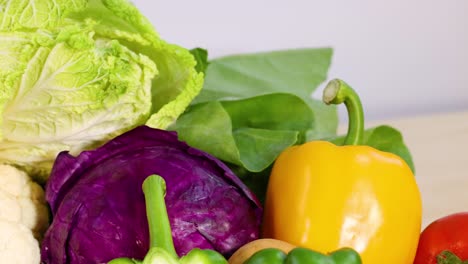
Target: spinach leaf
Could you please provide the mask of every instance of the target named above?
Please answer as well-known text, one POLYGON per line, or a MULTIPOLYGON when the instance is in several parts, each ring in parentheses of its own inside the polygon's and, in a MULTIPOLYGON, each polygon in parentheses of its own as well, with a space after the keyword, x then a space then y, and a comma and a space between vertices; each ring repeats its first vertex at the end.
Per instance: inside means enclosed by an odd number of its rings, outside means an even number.
POLYGON ((170 129, 178 132, 179 138, 192 146, 203 150, 217 157, 222 160, 242 167, 251 172, 260 172, 272 164, 281 151, 290 146, 304 140, 304 134, 313 120, 313 112, 303 100, 295 95, 284 93, 274 93, 240 100, 222 101, 215 101, 197 104, 189 108, 170 129))
POLYGON ((245 128, 234 131, 234 137, 240 152, 241 162, 243 166, 249 171, 254 172, 259 172, 267 168, 285 148, 293 145, 298 139, 299 134, 297 131, 260 129, 250 128, 245 128))
POLYGON ((207 73, 204 86, 201 92, 194 101, 194 103, 217 100, 226 100, 246 98, 270 93, 287 92, 298 96, 304 99, 309 99, 312 93, 320 84, 326 80, 329 67, 331 63, 332 50, 328 48, 320 49, 303 49, 287 50, 230 56, 218 58, 210 61, 210 65, 207 69, 207 73))
POLYGON ((192 103, 197 103, 218 100, 235 100, 273 93, 289 93, 298 96, 304 100, 314 112, 313 122, 309 126, 312 134, 322 136, 335 136, 338 124, 338 115, 335 106, 326 106, 319 100, 313 99, 311 95, 327 78, 333 52, 331 48, 311 48, 309 49, 301 49, 285 50, 228 56, 211 60, 206 72, 206 76, 204 86, 201 92, 192 103))
POLYGON ((197 72, 201 73, 205 73, 207 68, 209 64, 208 59, 208 53, 206 49, 200 48, 195 48, 191 50, 190 51, 190 52, 194 57, 196 61, 196 65, 195 68, 197 72))
POLYGON ((306 133, 307 141, 321 139, 332 136, 336 136, 339 121, 338 118, 337 110, 335 105, 327 105, 321 100, 312 99, 307 101, 307 102, 313 111, 314 115, 314 123, 306 133))
POLYGON ((266 95, 253 97, 245 99, 228 101, 222 101, 222 105, 226 110, 231 118, 234 129, 245 127, 258 128, 273 130, 297 130, 304 131, 308 129, 313 121, 314 116, 312 111, 304 101, 295 95, 286 93, 275 93, 266 95))
POLYGON ((240 161, 239 152, 233 135, 232 124, 230 117, 223 107, 220 102, 214 101, 190 106, 182 116, 180 116, 176 123, 170 126, 168 129, 177 131, 178 136, 181 140, 185 141, 191 146, 207 152, 221 160, 238 165, 242 165, 240 161))

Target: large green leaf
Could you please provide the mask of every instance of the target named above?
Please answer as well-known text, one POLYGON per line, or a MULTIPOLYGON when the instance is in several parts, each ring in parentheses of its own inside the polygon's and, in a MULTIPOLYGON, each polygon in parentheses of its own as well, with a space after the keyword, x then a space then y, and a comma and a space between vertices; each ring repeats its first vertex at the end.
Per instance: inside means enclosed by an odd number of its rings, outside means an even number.
POLYGON ((292 94, 274 93, 245 99, 219 102, 215 101, 194 105, 183 115, 179 119, 171 129, 175 129, 178 133, 180 138, 192 146, 199 148, 225 161, 242 167, 249 171, 258 172, 263 170, 272 164, 281 151, 303 139, 304 134, 313 119, 313 113, 306 103, 298 97, 292 94), (288 107, 278 107, 283 105, 288 107))
POLYGON ((175 124, 168 128, 178 132, 179 138, 195 148, 201 149, 224 161, 236 164, 241 165, 239 154, 233 135, 231 119, 223 107, 220 102, 214 101, 195 105, 189 108, 185 114, 181 116, 175 124))
POLYGON ((239 150, 242 164, 248 171, 259 172, 267 168, 284 149, 296 143, 298 139, 299 133, 298 131, 286 130, 274 130, 250 128, 242 128, 244 129, 239 129, 234 132, 234 137, 239 150))
MULTIPOLYGON (((326 80, 333 52, 331 48, 311 48, 304 49, 283 50, 221 57, 210 61, 210 65, 206 70, 206 76, 204 86, 200 94, 194 99, 193 103, 217 100, 233 100, 273 93, 289 93, 300 97, 312 108, 314 117, 310 126, 309 134, 320 137, 331 136, 336 134, 338 119, 337 111, 335 106, 327 106, 320 101, 312 98, 311 94, 316 90, 318 86, 326 80)), ((287 107, 278 105, 279 108, 287 107)))
POLYGON ((326 80, 331 61, 332 53, 332 49, 326 48, 321 48, 317 49, 306 49, 284 50, 269 52, 222 57, 210 61, 210 65, 207 69, 207 74, 202 92, 197 97, 194 101, 194 103, 216 100, 226 100, 246 98, 264 94, 285 92, 297 95, 303 99, 309 99, 314 90, 323 82, 326 80))

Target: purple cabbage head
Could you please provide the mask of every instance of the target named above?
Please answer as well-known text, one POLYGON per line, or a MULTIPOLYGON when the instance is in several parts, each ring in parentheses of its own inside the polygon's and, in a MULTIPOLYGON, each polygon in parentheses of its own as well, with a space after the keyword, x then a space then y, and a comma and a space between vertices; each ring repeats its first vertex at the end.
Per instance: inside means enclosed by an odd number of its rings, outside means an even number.
POLYGON ((176 250, 179 255, 184 255, 193 248, 213 249, 227 256, 244 244, 258 238, 261 220, 262 208, 254 194, 238 179, 228 167, 211 155, 191 147, 177 139, 177 133, 140 126, 112 140, 101 147, 91 151, 86 151, 75 157, 65 152, 60 153, 56 160, 46 187, 46 197, 53 214, 53 221, 45 236, 41 248, 42 262, 50 264, 105 263, 114 258, 123 257, 143 258, 149 248, 149 237, 142 184, 147 175, 158 174, 164 178, 167 186, 166 203, 176 250))

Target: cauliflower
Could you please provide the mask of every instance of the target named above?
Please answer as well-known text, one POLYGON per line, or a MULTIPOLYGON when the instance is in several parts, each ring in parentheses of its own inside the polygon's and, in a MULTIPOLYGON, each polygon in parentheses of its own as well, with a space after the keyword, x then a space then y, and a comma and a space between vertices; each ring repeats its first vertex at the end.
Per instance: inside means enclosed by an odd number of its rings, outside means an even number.
POLYGON ((40 263, 40 250, 39 243, 48 226, 49 220, 49 214, 44 195, 43 189, 36 183, 24 172, 12 166, 0 164, 0 258, 2 263, 32 264, 36 264, 40 263))

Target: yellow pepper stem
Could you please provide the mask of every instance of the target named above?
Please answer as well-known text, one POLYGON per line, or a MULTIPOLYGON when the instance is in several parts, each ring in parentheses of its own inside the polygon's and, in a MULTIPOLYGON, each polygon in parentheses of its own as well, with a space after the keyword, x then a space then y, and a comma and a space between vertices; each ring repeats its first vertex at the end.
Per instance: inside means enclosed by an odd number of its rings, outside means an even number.
POLYGON ((360 99, 358 95, 348 84, 343 81, 339 79, 333 79, 328 83, 323 92, 323 100, 327 105, 332 104, 339 104, 344 103, 347 109, 348 115, 348 130, 347 135, 344 142, 344 145, 358 145, 362 144, 363 140, 364 132, 364 117, 363 108, 360 99))

